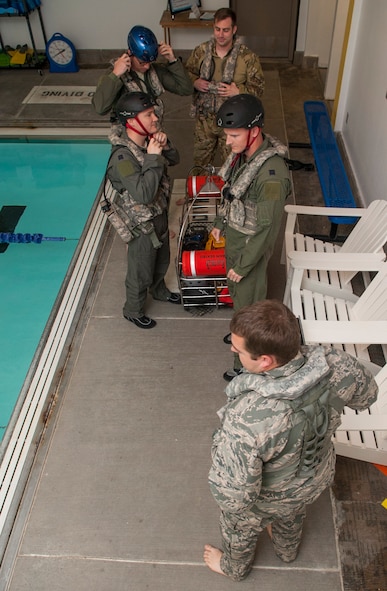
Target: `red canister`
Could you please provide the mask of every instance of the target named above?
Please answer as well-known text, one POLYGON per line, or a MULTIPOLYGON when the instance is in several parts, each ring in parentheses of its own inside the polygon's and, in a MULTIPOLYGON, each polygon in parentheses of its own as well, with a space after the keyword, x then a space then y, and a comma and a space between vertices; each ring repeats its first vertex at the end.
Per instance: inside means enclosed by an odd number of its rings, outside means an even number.
POLYGON ((197 197, 200 192, 200 196, 219 196, 221 190, 224 185, 223 179, 219 176, 215 175, 211 176, 189 176, 187 179, 187 193, 190 198, 197 197))
POLYGON ((218 301, 223 304, 227 305, 231 307, 233 306, 233 301, 230 296, 228 287, 223 287, 218 290, 218 301))
POLYGON ((182 252, 182 269, 183 275, 187 277, 210 276, 226 276, 226 268, 225 249, 217 249, 215 250, 208 250, 186 251, 182 252))

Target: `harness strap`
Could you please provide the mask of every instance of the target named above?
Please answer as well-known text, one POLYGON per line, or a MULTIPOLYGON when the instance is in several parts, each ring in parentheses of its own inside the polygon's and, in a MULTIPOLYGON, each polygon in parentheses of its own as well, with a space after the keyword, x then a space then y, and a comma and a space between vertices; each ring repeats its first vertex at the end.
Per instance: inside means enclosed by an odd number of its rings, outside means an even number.
POLYGON ((134 119, 138 124, 142 130, 142 132, 136 129, 133 126, 132 127, 127 119, 125 127, 133 131, 139 135, 145 137, 147 137, 151 139, 153 136, 153 134, 149 134, 145 127, 137 116, 134 119))

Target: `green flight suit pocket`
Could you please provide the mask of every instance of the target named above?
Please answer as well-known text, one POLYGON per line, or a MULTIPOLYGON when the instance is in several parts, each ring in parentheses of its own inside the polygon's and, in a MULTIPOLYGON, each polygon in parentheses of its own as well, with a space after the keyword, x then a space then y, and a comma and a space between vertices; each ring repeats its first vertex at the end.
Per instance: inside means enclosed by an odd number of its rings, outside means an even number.
POLYGON ((262 227, 267 227, 271 225, 272 221, 272 207, 267 203, 263 202, 257 204, 257 221, 259 226, 262 227))
POLYGON ((266 181, 265 183, 264 194, 266 200, 271 201, 277 201, 280 199, 281 195, 281 184, 277 181, 266 181))
POLYGON ((135 172, 135 168, 133 163, 128 159, 123 159, 118 162, 117 166, 117 170, 121 177, 124 178, 130 176, 135 172))

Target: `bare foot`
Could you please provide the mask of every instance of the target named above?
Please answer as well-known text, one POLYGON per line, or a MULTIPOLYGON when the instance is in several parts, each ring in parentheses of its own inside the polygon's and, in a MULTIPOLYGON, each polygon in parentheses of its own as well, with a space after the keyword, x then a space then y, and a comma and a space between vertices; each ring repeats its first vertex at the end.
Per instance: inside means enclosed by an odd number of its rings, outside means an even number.
POLYGON ((203 557, 206 564, 211 570, 219 574, 226 576, 224 572, 221 570, 220 563, 221 558, 223 554, 221 550, 210 545, 206 544, 204 548, 204 552, 203 557))
POLYGON ((170 239, 174 239, 176 237, 176 233, 172 230, 170 228, 169 233, 169 237, 170 239))

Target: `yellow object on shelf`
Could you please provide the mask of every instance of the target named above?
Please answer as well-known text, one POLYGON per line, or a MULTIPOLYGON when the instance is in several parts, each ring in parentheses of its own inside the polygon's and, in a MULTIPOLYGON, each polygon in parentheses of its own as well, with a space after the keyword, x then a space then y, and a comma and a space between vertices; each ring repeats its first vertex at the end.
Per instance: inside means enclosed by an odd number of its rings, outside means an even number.
POLYGON ((221 236, 219 240, 220 241, 216 241, 212 234, 210 234, 205 247, 205 250, 213 250, 218 249, 225 248, 225 237, 221 236))
POLYGON ((11 48, 7 49, 7 53, 11 56, 10 65, 24 65, 25 63, 30 61, 29 56, 32 56, 34 52, 33 49, 27 48, 29 47, 25 44, 22 46, 18 45, 15 49, 11 48))

